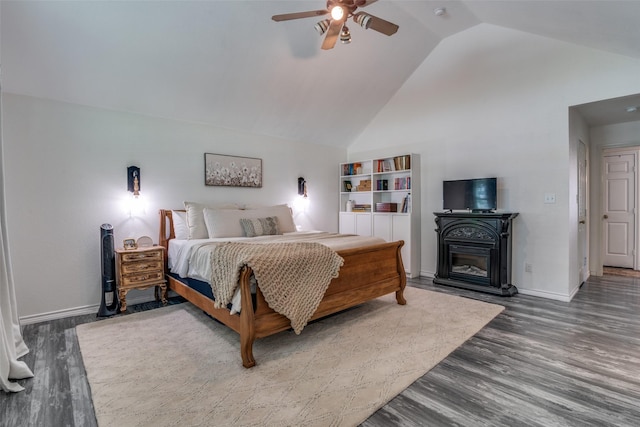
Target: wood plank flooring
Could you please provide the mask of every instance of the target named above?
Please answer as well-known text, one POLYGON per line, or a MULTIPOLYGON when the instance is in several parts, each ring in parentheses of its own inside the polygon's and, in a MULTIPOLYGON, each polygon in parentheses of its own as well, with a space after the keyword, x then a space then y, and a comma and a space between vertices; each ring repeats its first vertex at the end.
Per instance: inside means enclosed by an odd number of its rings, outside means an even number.
MULTIPOLYGON (((429 279, 410 279, 408 285, 505 305, 506 310, 433 369, 365 421, 363 427, 400 426, 640 426, 640 279, 604 276, 590 278, 570 303, 566 303, 522 295, 509 298, 459 289, 433 285, 429 279)), ((93 315, 85 315, 24 326, 24 338, 31 351, 24 359, 36 374, 33 379, 19 381, 27 390, 14 394, 0 393, 0 426, 95 426, 96 421, 74 328, 78 324, 99 320, 93 315)), ((156 302, 128 307, 130 312, 154 309, 156 302)), ((171 304, 183 302, 179 297, 169 299, 171 304)))

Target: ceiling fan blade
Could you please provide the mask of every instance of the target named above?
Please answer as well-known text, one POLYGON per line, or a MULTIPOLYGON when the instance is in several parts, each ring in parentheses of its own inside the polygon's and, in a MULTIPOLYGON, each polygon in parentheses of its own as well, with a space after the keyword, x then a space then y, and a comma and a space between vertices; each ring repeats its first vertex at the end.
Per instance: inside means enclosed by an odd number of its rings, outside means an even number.
POLYGON ((371 4, 376 2, 378 0, 355 0, 354 3, 358 8, 366 7, 367 6, 371 4))
POLYGON ((398 31, 399 26, 383 19, 370 15, 371 19, 369 23, 368 27, 385 35, 390 36, 398 31))
POLYGON ((329 13, 329 11, 325 9, 326 10, 318 10, 302 12, 298 12, 285 14, 276 15, 272 16, 272 20, 277 22, 289 20, 305 18, 312 17, 321 16, 329 13))
POLYGON ((345 21, 339 20, 332 20, 321 48, 325 50, 332 49, 335 45, 338 39, 339 35, 345 21))

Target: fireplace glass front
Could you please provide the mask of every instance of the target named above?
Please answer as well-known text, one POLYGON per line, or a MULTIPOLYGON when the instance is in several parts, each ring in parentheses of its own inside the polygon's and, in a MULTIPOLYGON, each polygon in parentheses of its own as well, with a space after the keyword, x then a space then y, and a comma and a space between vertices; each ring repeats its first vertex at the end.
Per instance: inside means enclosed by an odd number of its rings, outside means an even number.
POLYGON ((487 261, 487 257, 478 255, 458 253, 453 253, 451 261, 451 272, 482 277, 488 277, 487 261))
POLYGON ((485 247, 462 245, 452 245, 449 245, 449 270, 448 277, 453 279, 469 281, 481 285, 490 285, 490 270, 491 260, 490 258, 491 250, 485 247))

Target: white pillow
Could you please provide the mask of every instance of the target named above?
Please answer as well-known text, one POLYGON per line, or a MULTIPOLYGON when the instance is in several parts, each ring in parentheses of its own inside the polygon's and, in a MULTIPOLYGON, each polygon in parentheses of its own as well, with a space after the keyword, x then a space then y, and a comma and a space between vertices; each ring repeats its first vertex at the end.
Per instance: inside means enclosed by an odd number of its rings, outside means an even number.
POLYGON ((189 237, 189 230, 187 225, 186 212, 176 211, 172 211, 173 226, 174 230, 175 238, 179 240, 187 240, 189 237))
MULTIPOLYGON (((184 204, 186 212, 186 220, 189 232, 188 239, 205 239, 210 237, 204 220, 203 212, 204 208, 213 208, 213 206, 208 206, 200 203, 184 201, 184 204)), ((237 210, 236 205, 223 205, 217 208, 220 209, 226 209, 237 210)))
POLYGON ((257 209, 237 210, 214 209, 208 208, 204 208, 204 219, 210 238, 241 237, 245 236, 243 229, 240 223, 240 218, 251 219, 263 218, 273 216, 278 217, 278 223, 279 233, 283 233, 296 231, 291 209, 286 205, 279 205, 270 207, 257 209))
POLYGON ((278 219, 280 232, 283 233, 290 232, 294 232, 298 230, 293 219, 293 213, 291 208, 286 204, 277 205, 266 207, 257 207, 250 210, 256 210, 265 213, 265 216, 276 216, 278 219))
POLYGON ((273 210, 278 218, 280 231, 283 233, 290 232, 296 232, 297 228, 293 218, 293 211, 288 205, 284 204, 282 205, 277 205, 269 208, 266 210, 273 210))

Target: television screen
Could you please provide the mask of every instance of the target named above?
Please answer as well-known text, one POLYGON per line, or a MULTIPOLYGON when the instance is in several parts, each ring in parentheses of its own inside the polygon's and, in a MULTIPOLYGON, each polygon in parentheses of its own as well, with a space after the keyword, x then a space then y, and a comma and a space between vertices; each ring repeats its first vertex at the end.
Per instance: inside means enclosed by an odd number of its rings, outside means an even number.
POLYGON ((467 210, 485 212, 491 211, 497 209, 497 178, 480 178, 478 179, 443 181, 443 209, 448 210, 467 210))

